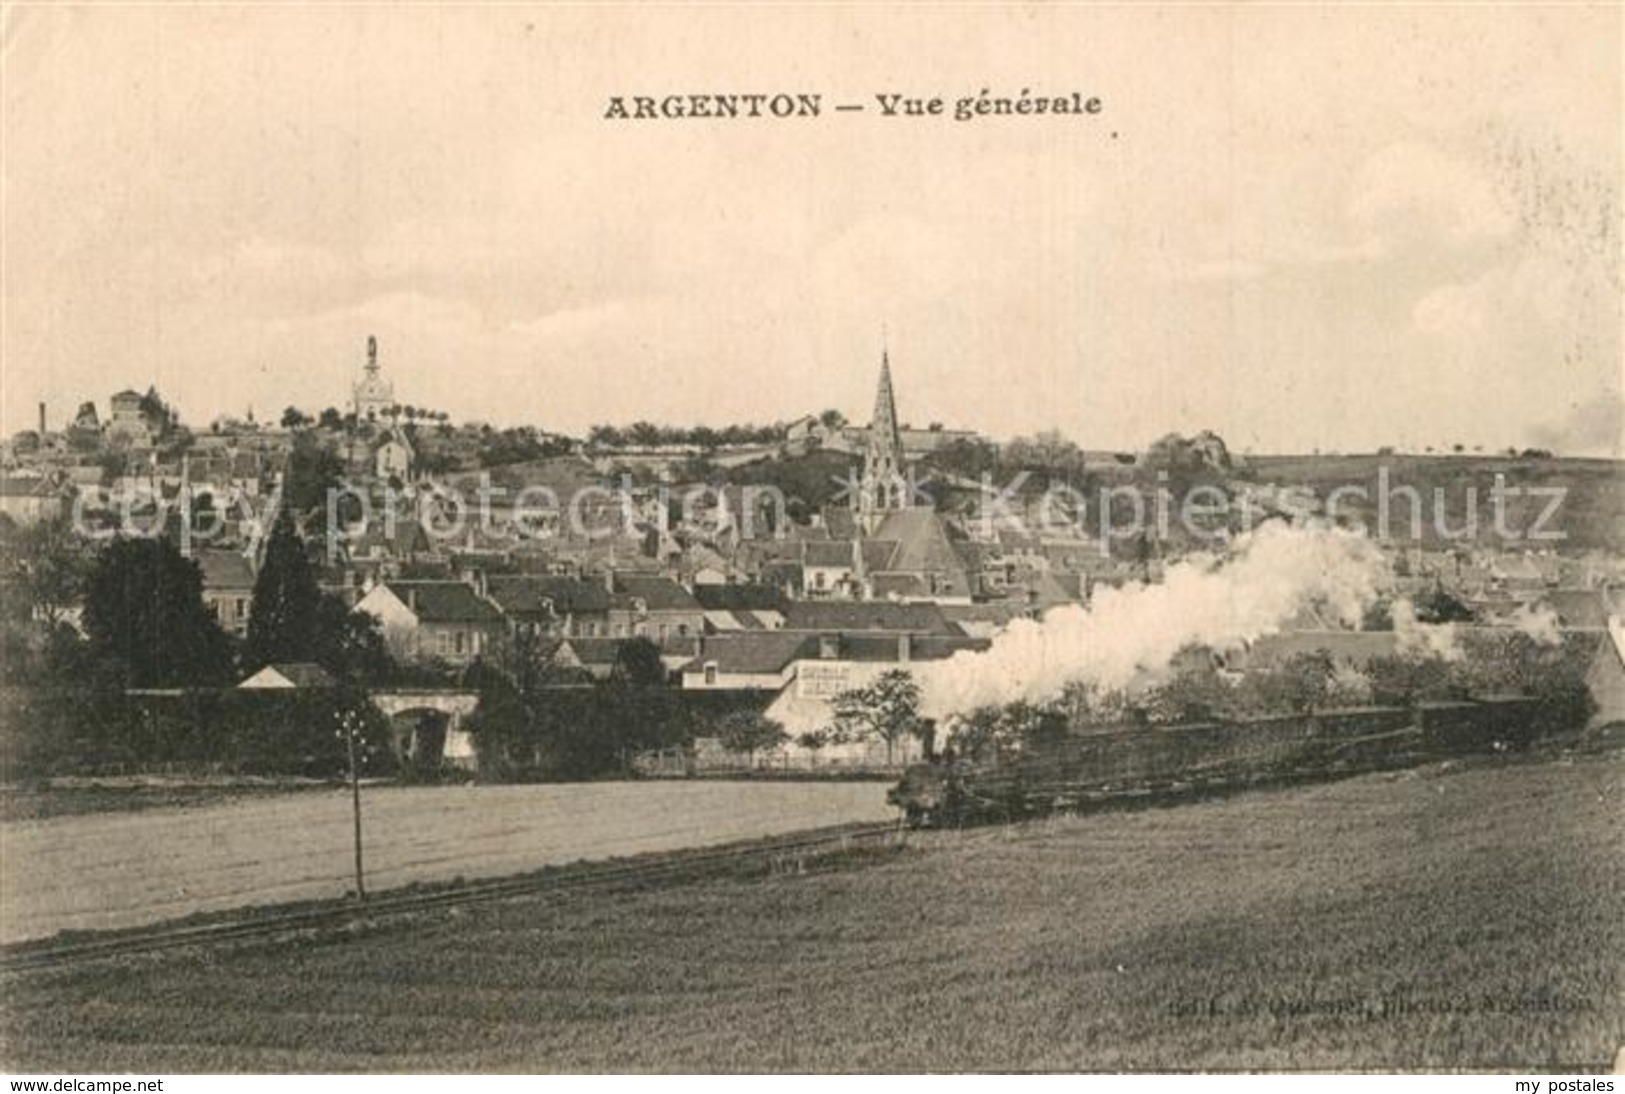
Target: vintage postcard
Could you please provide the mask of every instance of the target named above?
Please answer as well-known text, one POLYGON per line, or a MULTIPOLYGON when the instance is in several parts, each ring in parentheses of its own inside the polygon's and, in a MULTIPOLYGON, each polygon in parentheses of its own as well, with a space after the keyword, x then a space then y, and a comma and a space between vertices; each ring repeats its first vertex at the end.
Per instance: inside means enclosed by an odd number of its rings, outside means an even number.
POLYGON ((181 1091, 189 1074, 1169 1073, 1494 1072, 1502 1094, 1611 1090, 1625 1037, 1625 400, 1622 361, 1622 9, 1618 4, 556 5, 401 3, 0 5, 0 1065, 15 1089, 181 1091))

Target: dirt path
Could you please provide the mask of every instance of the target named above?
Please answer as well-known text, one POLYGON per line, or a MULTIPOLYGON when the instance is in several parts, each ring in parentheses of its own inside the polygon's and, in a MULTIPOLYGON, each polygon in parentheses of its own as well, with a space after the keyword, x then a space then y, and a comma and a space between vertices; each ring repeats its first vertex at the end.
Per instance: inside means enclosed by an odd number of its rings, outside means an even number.
MULTIPOLYGON (((335 790, 193 808, 63 817, 0 824, 0 943, 43 937, 61 930, 123 927, 245 905, 339 896, 353 888, 349 793, 335 790)), ((502 875, 554 864, 703 845, 846 822, 893 817, 882 783, 698 783, 670 782, 501 787, 376 788, 363 793, 368 888, 378 891, 415 882, 502 875)))

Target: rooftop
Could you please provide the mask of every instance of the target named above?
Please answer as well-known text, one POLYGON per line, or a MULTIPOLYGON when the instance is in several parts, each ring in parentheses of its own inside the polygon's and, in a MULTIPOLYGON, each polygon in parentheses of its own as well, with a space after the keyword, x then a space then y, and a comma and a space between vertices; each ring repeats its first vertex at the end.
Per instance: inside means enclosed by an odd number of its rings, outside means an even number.
POLYGON ((201 573, 204 587, 208 589, 251 589, 255 582, 255 574, 248 558, 239 552, 219 549, 202 549, 195 552, 193 557, 201 573))
POLYGON ((695 600, 707 610, 733 611, 783 611, 789 602, 780 587, 767 584, 741 584, 697 585, 693 593, 695 600))
POLYGON ((700 672, 707 664, 715 663, 720 672, 742 674, 775 674, 781 672, 797 659, 816 654, 817 637, 803 633, 792 634, 780 631, 754 631, 708 637, 695 657, 682 667, 685 672, 700 672))
POLYGON ((617 574, 614 579, 615 591, 613 595, 614 605, 619 608, 629 608, 634 606, 634 601, 640 601, 649 611, 701 611, 701 605, 690 592, 671 578, 657 576, 617 574))
POLYGON ((503 619, 502 614, 496 606, 478 596, 469 585, 454 581, 397 581, 385 583, 389 591, 409 607, 422 623, 500 623, 503 619))
POLYGON ((534 575, 502 575, 488 577, 488 595, 506 612, 514 615, 553 614, 564 615, 608 612, 612 598, 601 582, 568 576, 534 575))
POLYGON ((837 601, 792 602, 785 613, 784 630, 839 632, 879 631, 957 635, 962 632, 945 617, 939 605, 929 603, 899 603, 880 601, 855 602, 837 601))
POLYGON ((332 676, 318 664, 306 662, 286 662, 269 664, 243 681, 239 686, 247 688, 289 686, 296 688, 322 688, 334 686, 335 682, 332 676), (278 684, 276 677, 280 677, 285 684, 278 684))

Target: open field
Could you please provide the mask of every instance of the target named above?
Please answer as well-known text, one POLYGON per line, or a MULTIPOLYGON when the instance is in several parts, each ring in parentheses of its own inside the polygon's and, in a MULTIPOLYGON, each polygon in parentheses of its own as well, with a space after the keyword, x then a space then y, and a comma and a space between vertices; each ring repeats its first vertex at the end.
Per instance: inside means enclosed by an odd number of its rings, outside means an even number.
MULTIPOLYGON (((1339 487, 1357 486, 1365 488, 1367 501, 1344 495, 1342 513, 1360 519, 1369 532, 1380 528, 1375 499, 1381 495, 1379 474, 1386 474, 1391 492, 1410 487, 1422 498, 1421 545, 1438 548, 1458 545, 1469 514, 1476 514, 1479 543, 1501 549, 1536 549, 1575 553, 1593 550, 1613 551, 1625 538, 1625 494, 1621 490, 1625 461, 1577 458, 1526 459, 1492 455, 1389 455, 1254 456, 1247 459, 1248 476, 1258 481, 1304 487, 1323 500, 1339 487), (1506 486, 1504 527, 1516 538, 1539 530, 1544 535, 1558 534, 1561 539, 1505 542, 1497 531, 1490 495, 1499 474, 1506 486), (1476 497, 1476 509, 1469 506, 1468 496, 1476 497), (1441 522, 1451 535, 1441 535, 1441 522)), ((1412 503, 1405 495, 1393 493, 1390 535, 1400 540, 1411 535, 1412 503)))
POLYGON ((48 784, 12 784, 0 787, 0 823, 96 813, 137 812, 159 808, 199 808, 244 799, 266 799, 298 792, 331 790, 333 784, 308 780, 224 780, 214 783, 195 780, 137 776, 121 778, 99 777, 54 779, 48 784))
MULTIPOLYGON (((341 896, 353 887, 350 800, 348 789, 307 789, 281 795, 232 798, 209 805, 53 817, 0 824, 0 943, 42 937, 64 930, 117 928, 246 905, 341 896)), ((381 890, 410 883, 503 875, 554 864, 713 844, 852 821, 882 820, 894 816, 882 783, 712 783, 667 782, 471 787, 380 787, 363 790, 368 888, 381 890)))
POLYGON ((1054 820, 1025 827, 911 836, 907 848, 785 872, 645 890, 518 899, 281 940, 18 975, 4 983, 0 1059, 13 1070, 908 1070, 1338 1068, 1484 1068, 1555 1072, 1607 1068, 1625 1035, 1624 853, 1625 766, 1617 753, 1566 760, 1438 767, 1188 805, 1054 820))

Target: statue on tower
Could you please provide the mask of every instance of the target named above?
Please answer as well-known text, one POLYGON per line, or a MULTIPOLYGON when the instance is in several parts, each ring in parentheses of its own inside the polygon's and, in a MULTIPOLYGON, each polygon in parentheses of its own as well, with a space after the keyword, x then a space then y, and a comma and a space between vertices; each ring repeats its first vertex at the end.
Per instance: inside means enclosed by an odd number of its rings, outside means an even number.
POLYGON ((395 403, 392 382, 381 376, 377 355, 377 338, 369 334, 366 344, 365 375, 355 383, 353 390, 353 408, 357 422, 363 422, 388 416, 395 403))

